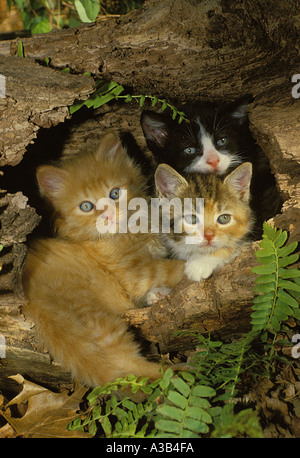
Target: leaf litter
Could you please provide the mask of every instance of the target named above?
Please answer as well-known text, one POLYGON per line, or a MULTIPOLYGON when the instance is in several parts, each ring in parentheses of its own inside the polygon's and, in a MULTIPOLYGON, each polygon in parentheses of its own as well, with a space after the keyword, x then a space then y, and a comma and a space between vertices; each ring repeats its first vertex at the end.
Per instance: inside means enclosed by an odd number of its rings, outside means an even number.
POLYGON ((53 392, 46 388, 24 379, 22 375, 18 374, 10 377, 22 386, 22 391, 5 405, 0 406, 0 415, 4 417, 7 422, 0 430, 0 437, 16 437, 20 436, 24 438, 85 438, 92 437, 88 433, 81 431, 69 431, 66 426, 77 417, 80 409, 80 404, 88 388, 81 385, 71 394, 66 390, 58 393, 53 392), (19 413, 24 412, 22 416, 14 416, 11 407, 16 405, 19 409, 19 413))

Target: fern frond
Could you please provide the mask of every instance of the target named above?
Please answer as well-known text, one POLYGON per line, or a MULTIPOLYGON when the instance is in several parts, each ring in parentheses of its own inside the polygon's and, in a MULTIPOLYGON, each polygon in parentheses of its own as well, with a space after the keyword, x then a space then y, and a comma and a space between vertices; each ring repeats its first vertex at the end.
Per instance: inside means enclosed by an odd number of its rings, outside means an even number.
POLYGON ((300 293, 300 286, 296 280, 300 278, 300 273, 298 269, 284 268, 297 262, 299 256, 294 253, 298 245, 296 241, 285 246, 288 236, 286 231, 276 229, 264 222, 263 240, 259 243, 260 249, 255 254, 260 264, 251 270, 259 276, 255 279, 256 285, 253 290, 259 295, 253 299, 252 328, 253 332, 260 332, 267 331, 278 332, 280 328, 281 323, 291 317, 299 318, 299 305, 293 293, 300 293))
POLYGON ((195 385, 195 377, 190 373, 181 373, 182 377, 174 376, 170 379, 170 385, 165 396, 165 400, 163 404, 158 406, 156 410, 158 415, 155 420, 155 427, 159 433, 154 437, 167 437, 186 438, 199 437, 200 434, 207 434, 209 430, 209 425, 213 422, 212 417, 209 412, 211 406, 207 398, 213 397, 216 393, 214 389, 208 386, 202 385, 195 385))
POLYGON ((161 111, 165 111, 168 107, 172 112, 172 118, 174 121, 177 117, 179 125, 183 120, 187 121, 187 119, 184 112, 180 111, 164 99, 160 99, 155 96, 142 94, 140 95, 130 95, 132 94, 121 95, 125 90, 123 86, 114 81, 106 82, 101 80, 95 85, 99 87, 87 100, 76 102, 73 105, 69 107, 70 114, 73 114, 85 105, 88 108, 98 108, 112 100, 120 100, 122 99, 127 103, 134 101, 138 102, 140 107, 144 106, 146 100, 150 100, 152 108, 158 104, 161 104, 161 111))

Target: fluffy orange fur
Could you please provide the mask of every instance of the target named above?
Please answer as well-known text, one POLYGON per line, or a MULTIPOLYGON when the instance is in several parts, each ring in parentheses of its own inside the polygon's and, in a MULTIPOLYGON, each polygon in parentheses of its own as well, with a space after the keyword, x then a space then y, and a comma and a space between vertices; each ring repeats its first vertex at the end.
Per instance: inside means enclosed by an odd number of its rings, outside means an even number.
POLYGON ((126 189, 128 200, 134 197, 146 197, 144 181, 139 169, 130 159, 115 136, 109 133, 103 138, 99 148, 94 154, 85 154, 64 160, 55 166, 45 165, 38 168, 37 177, 41 193, 52 205, 55 215, 56 238, 38 240, 29 248, 23 278, 24 291, 29 301, 23 312, 32 318, 36 325, 39 338, 55 359, 71 372, 75 379, 90 386, 100 385, 130 373, 155 378, 159 377, 159 365, 149 362, 139 354, 139 349, 121 317, 125 311, 143 302, 150 289, 158 287, 174 287, 183 277, 184 261, 164 259, 164 251, 156 234, 99 234, 95 224, 103 212, 96 207, 99 198, 109 198, 112 189, 126 189), (90 211, 82 211, 80 207, 82 202, 89 202, 90 211))

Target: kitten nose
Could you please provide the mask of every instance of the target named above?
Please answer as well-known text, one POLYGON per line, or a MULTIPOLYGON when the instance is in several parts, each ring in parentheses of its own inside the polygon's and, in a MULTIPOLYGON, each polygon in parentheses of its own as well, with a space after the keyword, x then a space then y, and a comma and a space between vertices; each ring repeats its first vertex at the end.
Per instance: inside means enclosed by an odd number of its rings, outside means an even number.
POLYGON ((218 165, 220 161, 218 155, 213 152, 209 154, 206 160, 206 162, 207 164, 213 167, 213 169, 217 169, 218 165))
POLYGON ((204 237, 207 241, 209 243, 214 239, 215 235, 213 231, 208 229, 209 230, 205 230, 204 235, 204 237))

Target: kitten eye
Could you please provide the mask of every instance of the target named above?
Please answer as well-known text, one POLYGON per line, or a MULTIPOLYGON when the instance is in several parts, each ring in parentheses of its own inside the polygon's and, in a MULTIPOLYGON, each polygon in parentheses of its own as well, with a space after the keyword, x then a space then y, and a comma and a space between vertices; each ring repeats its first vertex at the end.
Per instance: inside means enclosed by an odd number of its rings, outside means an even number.
POLYGON ((196 152, 196 148, 192 147, 189 147, 184 149, 184 153, 189 154, 195 154, 196 152))
POLYGON ((220 224, 228 224, 231 220, 231 215, 227 214, 223 214, 218 217, 217 222, 220 224))
POLYGON ((193 225, 197 223, 199 223, 199 218, 194 214, 190 214, 192 215, 188 215, 184 216, 184 218, 187 224, 189 224, 193 225))
POLYGON ((221 147, 225 145, 226 143, 227 145, 228 139, 227 137, 222 137, 224 138, 220 138, 216 143, 217 146, 221 147))
POLYGON ((94 207, 94 205, 89 201, 85 201, 81 203, 79 207, 83 212, 90 212, 94 207))
POLYGON ((109 196, 111 199, 116 200, 120 197, 121 190, 119 188, 115 188, 110 192, 109 196))

